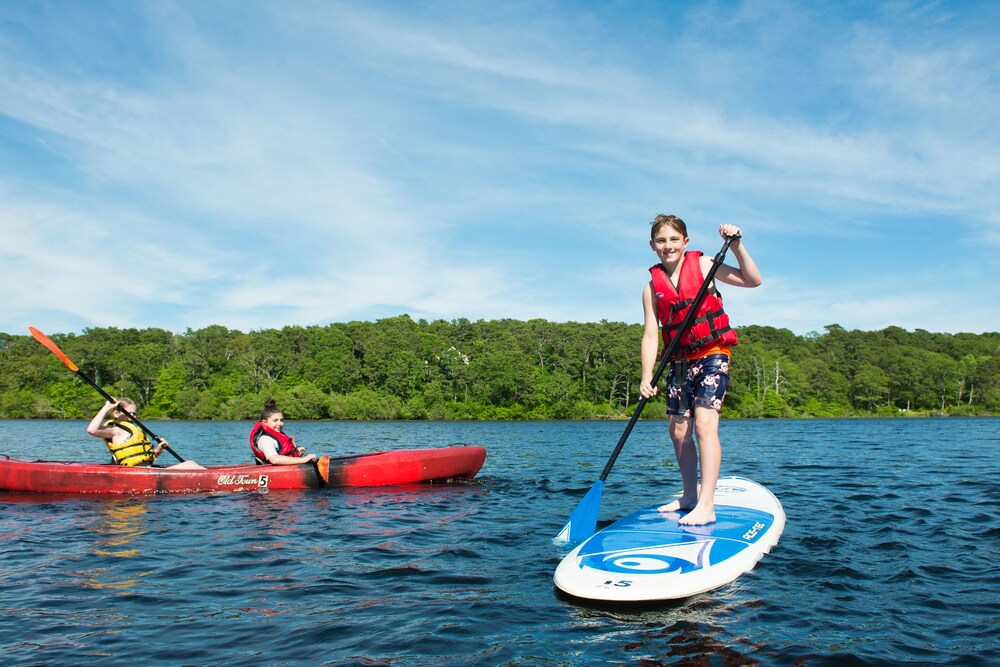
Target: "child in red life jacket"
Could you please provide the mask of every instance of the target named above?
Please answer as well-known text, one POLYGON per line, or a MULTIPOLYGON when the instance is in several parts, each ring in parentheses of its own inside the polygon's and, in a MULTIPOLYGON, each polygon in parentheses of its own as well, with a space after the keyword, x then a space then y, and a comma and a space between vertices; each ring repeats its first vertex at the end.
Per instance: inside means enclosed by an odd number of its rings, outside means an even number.
POLYGON ((283 413, 278 409, 274 399, 269 399, 265 401, 261 416, 261 420, 255 423, 250 433, 249 442, 257 464, 294 465, 311 462, 318 458, 315 454, 306 454, 304 448, 295 445, 294 436, 283 433, 284 422, 283 413))
MULTIPOLYGON (((658 394, 651 382, 656 367, 661 326, 664 345, 668 345, 674 335, 681 335, 679 350, 671 366, 667 381, 669 429, 682 478, 682 496, 658 509, 662 511, 688 511, 679 520, 680 524, 699 525, 715 522, 714 495, 721 465, 721 445, 718 432, 719 416, 729 379, 729 351, 738 341, 722 308, 721 296, 712 284, 702 301, 693 324, 684 333, 677 331, 713 262, 713 258, 686 249, 689 240, 685 223, 675 216, 657 215, 652 224, 650 246, 661 262, 650 269, 651 279, 643 289, 644 331, 641 346, 642 374, 639 391, 646 399, 658 394), (701 493, 698 489, 699 460, 701 469, 701 493)), ((729 224, 718 227, 723 238, 736 236, 728 247, 738 264, 738 268, 723 263, 718 269, 713 281, 735 286, 753 288, 763 283, 758 268, 743 244, 739 227, 729 224)))

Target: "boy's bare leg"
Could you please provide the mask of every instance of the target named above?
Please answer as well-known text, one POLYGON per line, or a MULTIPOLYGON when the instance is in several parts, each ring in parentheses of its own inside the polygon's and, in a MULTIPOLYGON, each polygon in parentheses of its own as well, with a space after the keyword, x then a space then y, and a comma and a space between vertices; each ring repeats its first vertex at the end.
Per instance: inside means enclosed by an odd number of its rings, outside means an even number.
POLYGON ((701 486, 696 505, 690 512, 679 520, 679 524, 692 525, 701 525, 711 523, 717 519, 714 510, 714 497, 721 466, 721 444, 718 432, 719 413, 711 408, 697 406, 694 410, 694 427, 697 439, 701 471, 701 486))
POLYGON ((682 494, 680 498, 659 507, 658 510, 663 512, 691 510, 697 503, 698 459, 694 438, 692 419, 687 417, 673 416, 670 419, 669 429, 682 479, 682 494))

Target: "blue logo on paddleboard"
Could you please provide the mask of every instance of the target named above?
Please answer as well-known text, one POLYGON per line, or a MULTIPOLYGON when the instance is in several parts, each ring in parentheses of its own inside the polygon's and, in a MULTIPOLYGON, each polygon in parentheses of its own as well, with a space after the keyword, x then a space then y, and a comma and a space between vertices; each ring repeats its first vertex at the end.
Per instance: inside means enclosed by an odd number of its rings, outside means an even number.
POLYGON ((707 555, 714 540, 702 540, 683 544, 669 544, 609 554, 594 554, 586 557, 580 562, 581 567, 586 566, 613 573, 628 574, 664 574, 674 572, 682 574, 694 571, 704 567, 707 555))

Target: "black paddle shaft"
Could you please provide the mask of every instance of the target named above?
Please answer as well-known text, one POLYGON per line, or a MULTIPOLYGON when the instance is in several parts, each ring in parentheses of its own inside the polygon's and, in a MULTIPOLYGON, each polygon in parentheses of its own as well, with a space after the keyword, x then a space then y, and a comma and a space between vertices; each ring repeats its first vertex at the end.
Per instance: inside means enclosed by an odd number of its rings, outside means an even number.
MULTIPOLYGON (((726 237, 720 250, 713 259, 713 264, 695 297, 691 306, 675 336, 671 340, 663 355, 661 360, 656 369, 651 381, 652 386, 656 385, 679 346, 683 335, 691 325, 698 309, 718 269, 722 264, 731 243, 738 235, 726 237)), ((648 397, 642 397, 637 406, 611 456, 599 478, 601 482, 605 481, 648 400, 648 397)), ((655 294, 651 296, 655 299, 655 294)))
MULTIPOLYGON (((163 447, 181 462, 186 461, 171 448, 158 436, 147 427, 133 414, 119 404, 118 409, 128 417, 154 440, 163 445, 163 447)), ((88 376, 80 370, 75 370, 76 374, 82 379, 93 387, 108 401, 117 404, 117 400, 111 396, 102 388, 88 376)))

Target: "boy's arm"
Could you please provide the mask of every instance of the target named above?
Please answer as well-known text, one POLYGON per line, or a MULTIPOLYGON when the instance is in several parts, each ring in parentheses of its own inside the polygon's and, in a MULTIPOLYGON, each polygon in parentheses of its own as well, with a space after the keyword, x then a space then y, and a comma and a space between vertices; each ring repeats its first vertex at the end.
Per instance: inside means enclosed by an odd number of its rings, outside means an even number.
POLYGON ((642 299, 644 312, 644 330, 641 345, 641 377, 639 390, 641 395, 648 398, 657 394, 657 388, 650 385, 655 370, 659 345, 659 324, 654 307, 651 284, 647 283, 643 291, 642 299))
MULTIPOLYGON (((719 227, 720 235, 724 238, 737 235, 730 244, 729 249, 736 260, 739 268, 723 264, 719 267, 715 275, 715 280, 732 286, 751 288, 756 287, 762 284, 762 277, 754 261, 744 246, 740 228, 733 225, 723 225, 719 227)), ((711 268, 714 258, 703 255, 701 259, 701 267, 704 276, 711 268)))

